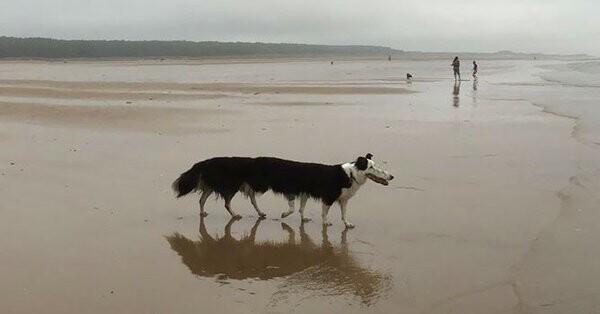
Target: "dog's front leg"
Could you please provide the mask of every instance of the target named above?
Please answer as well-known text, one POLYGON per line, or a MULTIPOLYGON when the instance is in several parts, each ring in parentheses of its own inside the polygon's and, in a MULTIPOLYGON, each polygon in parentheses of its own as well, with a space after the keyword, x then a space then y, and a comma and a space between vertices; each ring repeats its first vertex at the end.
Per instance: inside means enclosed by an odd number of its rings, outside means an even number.
POLYGON ((325 226, 329 226, 333 224, 329 222, 327 217, 329 210, 329 209, 331 206, 331 204, 322 203, 322 224, 325 226))
POLYGON ((288 198, 288 203, 289 207, 288 211, 281 214, 281 218, 284 218, 292 214, 295 210, 295 205, 294 203, 295 197, 290 195, 286 195, 287 200, 288 198))
POLYGON ((238 214, 233 211, 231 207, 231 201, 234 195, 234 194, 232 195, 228 195, 224 196, 225 202, 225 207, 226 209, 230 214, 233 220, 234 219, 239 219, 243 218, 238 214))
POLYGON ((354 228, 354 225, 347 220, 346 218, 346 214, 348 199, 343 199, 345 200, 340 200, 339 203, 341 211, 341 218, 347 228, 354 228))
POLYGON ((310 218, 306 217, 305 217, 304 213, 306 204, 308 199, 308 196, 304 194, 302 194, 300 198, 300 206, 299 210, 301 217, 301 221, 303 222, 307 222, 311 220, 310 218))
POLYGON ((260 219, 262 219, 266 217, 266 214, 260 210, 260 209, 257 204, 255 192, 253 191, 252 191, 248 193, 251 203, 258 214, 260 219))

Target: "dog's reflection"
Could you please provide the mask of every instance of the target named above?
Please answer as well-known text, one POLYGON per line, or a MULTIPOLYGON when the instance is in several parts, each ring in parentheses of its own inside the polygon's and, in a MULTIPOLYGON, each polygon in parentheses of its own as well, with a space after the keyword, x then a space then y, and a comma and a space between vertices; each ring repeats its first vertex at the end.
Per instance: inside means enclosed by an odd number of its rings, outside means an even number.
POLYGON ((375 301, 391 287, 391 276, 361 266, 348 249, 347 240, 347 230, 342 232, 340 245, 336 247, 328 240, 327 227, 322 227, 322 245, 315 244, 305 231, 303 223, 299 229, 299 241, 297 241, 295 231, 285 223, 281 223, 282 229, 287 232, 287 241, 279 242, 267 241, 256 243, 255 238, 261 219, 257 220, 249 234, 238 240, 232 237, 231 228, 236 219, 230 220, 225 227, 225 234, 221 237, 213 237, 207 232, 204 218, 200 218, 200 237, 199 241, 193 241, 178 233, 166 237, 172 249, 180 255, 183 262, 194 275, 205 277, 215 277, 219 280, 230 280, 257 279, 266 280, 279 277, 285 277, 283 284, 278 287, 278 292, 273 296, 275 301, 288 295, 301 291, 319 295, 337 295, 352 294, 360 298, 363 304, 368 305, 375 301))

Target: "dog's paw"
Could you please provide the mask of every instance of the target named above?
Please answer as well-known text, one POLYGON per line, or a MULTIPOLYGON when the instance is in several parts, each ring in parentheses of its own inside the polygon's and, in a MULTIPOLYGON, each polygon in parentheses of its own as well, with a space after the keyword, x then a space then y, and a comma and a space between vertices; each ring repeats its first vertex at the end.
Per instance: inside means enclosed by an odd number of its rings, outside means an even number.
POLYGON ((312 219, 307 217, 304 217, 300 220, 303 222, 308 222, 312 221, 312 219))
POLYGON ((346 228, 354 228, 355 226, 355 225, 349 222, 346 222, 345 225, 346 228))
POLYGON ((281 214, 281 218, 285 218, 293 213, 294 212, 285 212, 281 214))
POLYGON ((209 215, 208 214, 207 212, 201 212, 200 215, 201 217, 205 217, 209 215))

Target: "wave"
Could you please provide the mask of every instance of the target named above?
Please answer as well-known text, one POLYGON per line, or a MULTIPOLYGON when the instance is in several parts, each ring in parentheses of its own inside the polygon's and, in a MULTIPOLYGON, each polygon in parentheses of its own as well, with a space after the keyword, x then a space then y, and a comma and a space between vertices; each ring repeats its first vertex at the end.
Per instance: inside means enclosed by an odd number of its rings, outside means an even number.
POLYGON ((551 70, 538 75, 543 80, 549 82, 567 86, 598 88, 600 87, 600 61, 594 60, 595 61, 577 62, 563 64, 542 66, 541 68, 551 70))

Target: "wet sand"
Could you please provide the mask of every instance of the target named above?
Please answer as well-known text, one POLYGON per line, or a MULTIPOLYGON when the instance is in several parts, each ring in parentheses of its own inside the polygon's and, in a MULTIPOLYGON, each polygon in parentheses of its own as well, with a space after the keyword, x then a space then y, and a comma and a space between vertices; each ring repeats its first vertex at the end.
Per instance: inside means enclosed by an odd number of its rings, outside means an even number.
POLYGON ((173 108, 142 106, 134 106, 114 105, 110 106, 88 105, 51 105, 35 103, 14 103, 4 102, 0 108, 0 121, 18 121, 25 124, 64 127, 76 127, 88 129, 102 129, 106 131, 122 131, 169 132, 214 132, 227 131, 224 127, 218 125, 218 119, 236 114, 236 110, 173 108))
POLYGON ((193 311, 235 313, 534 313, 592 313, 600 306, 596 297, 600 282, 600 271, 595 264, 598 253, 591 249, 597 228, 597 172, 581 170, 599 160, 596 148, 580 141, 574 131, 576 119, 533 104, 531 95, 518 92, 531 87, 522 84, 537 70, 514 61, 499 61, 489 66, 496 70, 481 80, 454 85, 445 61, 411 62, 358 61, 329 63, 328 62, 177 64, 171 65, 94 62, 59 64, 16 62, 0 63, 0 213, 2 281, 0 311, 8 313, 188 313, 193 311), (387 188, 368 182, 349 203, 349 219, 358 227, 344 231, 337 206, 330 211, 331 228, 320 226, 320 205, 310 200, 306 211, 315 221, 302 224, 297 213, 285 219, 278 219, 288 202, 267 192, 258 201, 269 217, 260 222, 248 201, 238 194, 232 204, 244 219, 231 221, 219 200, 207 202, 208 217, 200 220, 196 195, 176 200, 169 184, 194 162, 215 156, 270 156, 325 163, 344 163, 368 152, 396 177, 387 188), (404 72, 420 73, 412 84, 399 79, 404 72))

